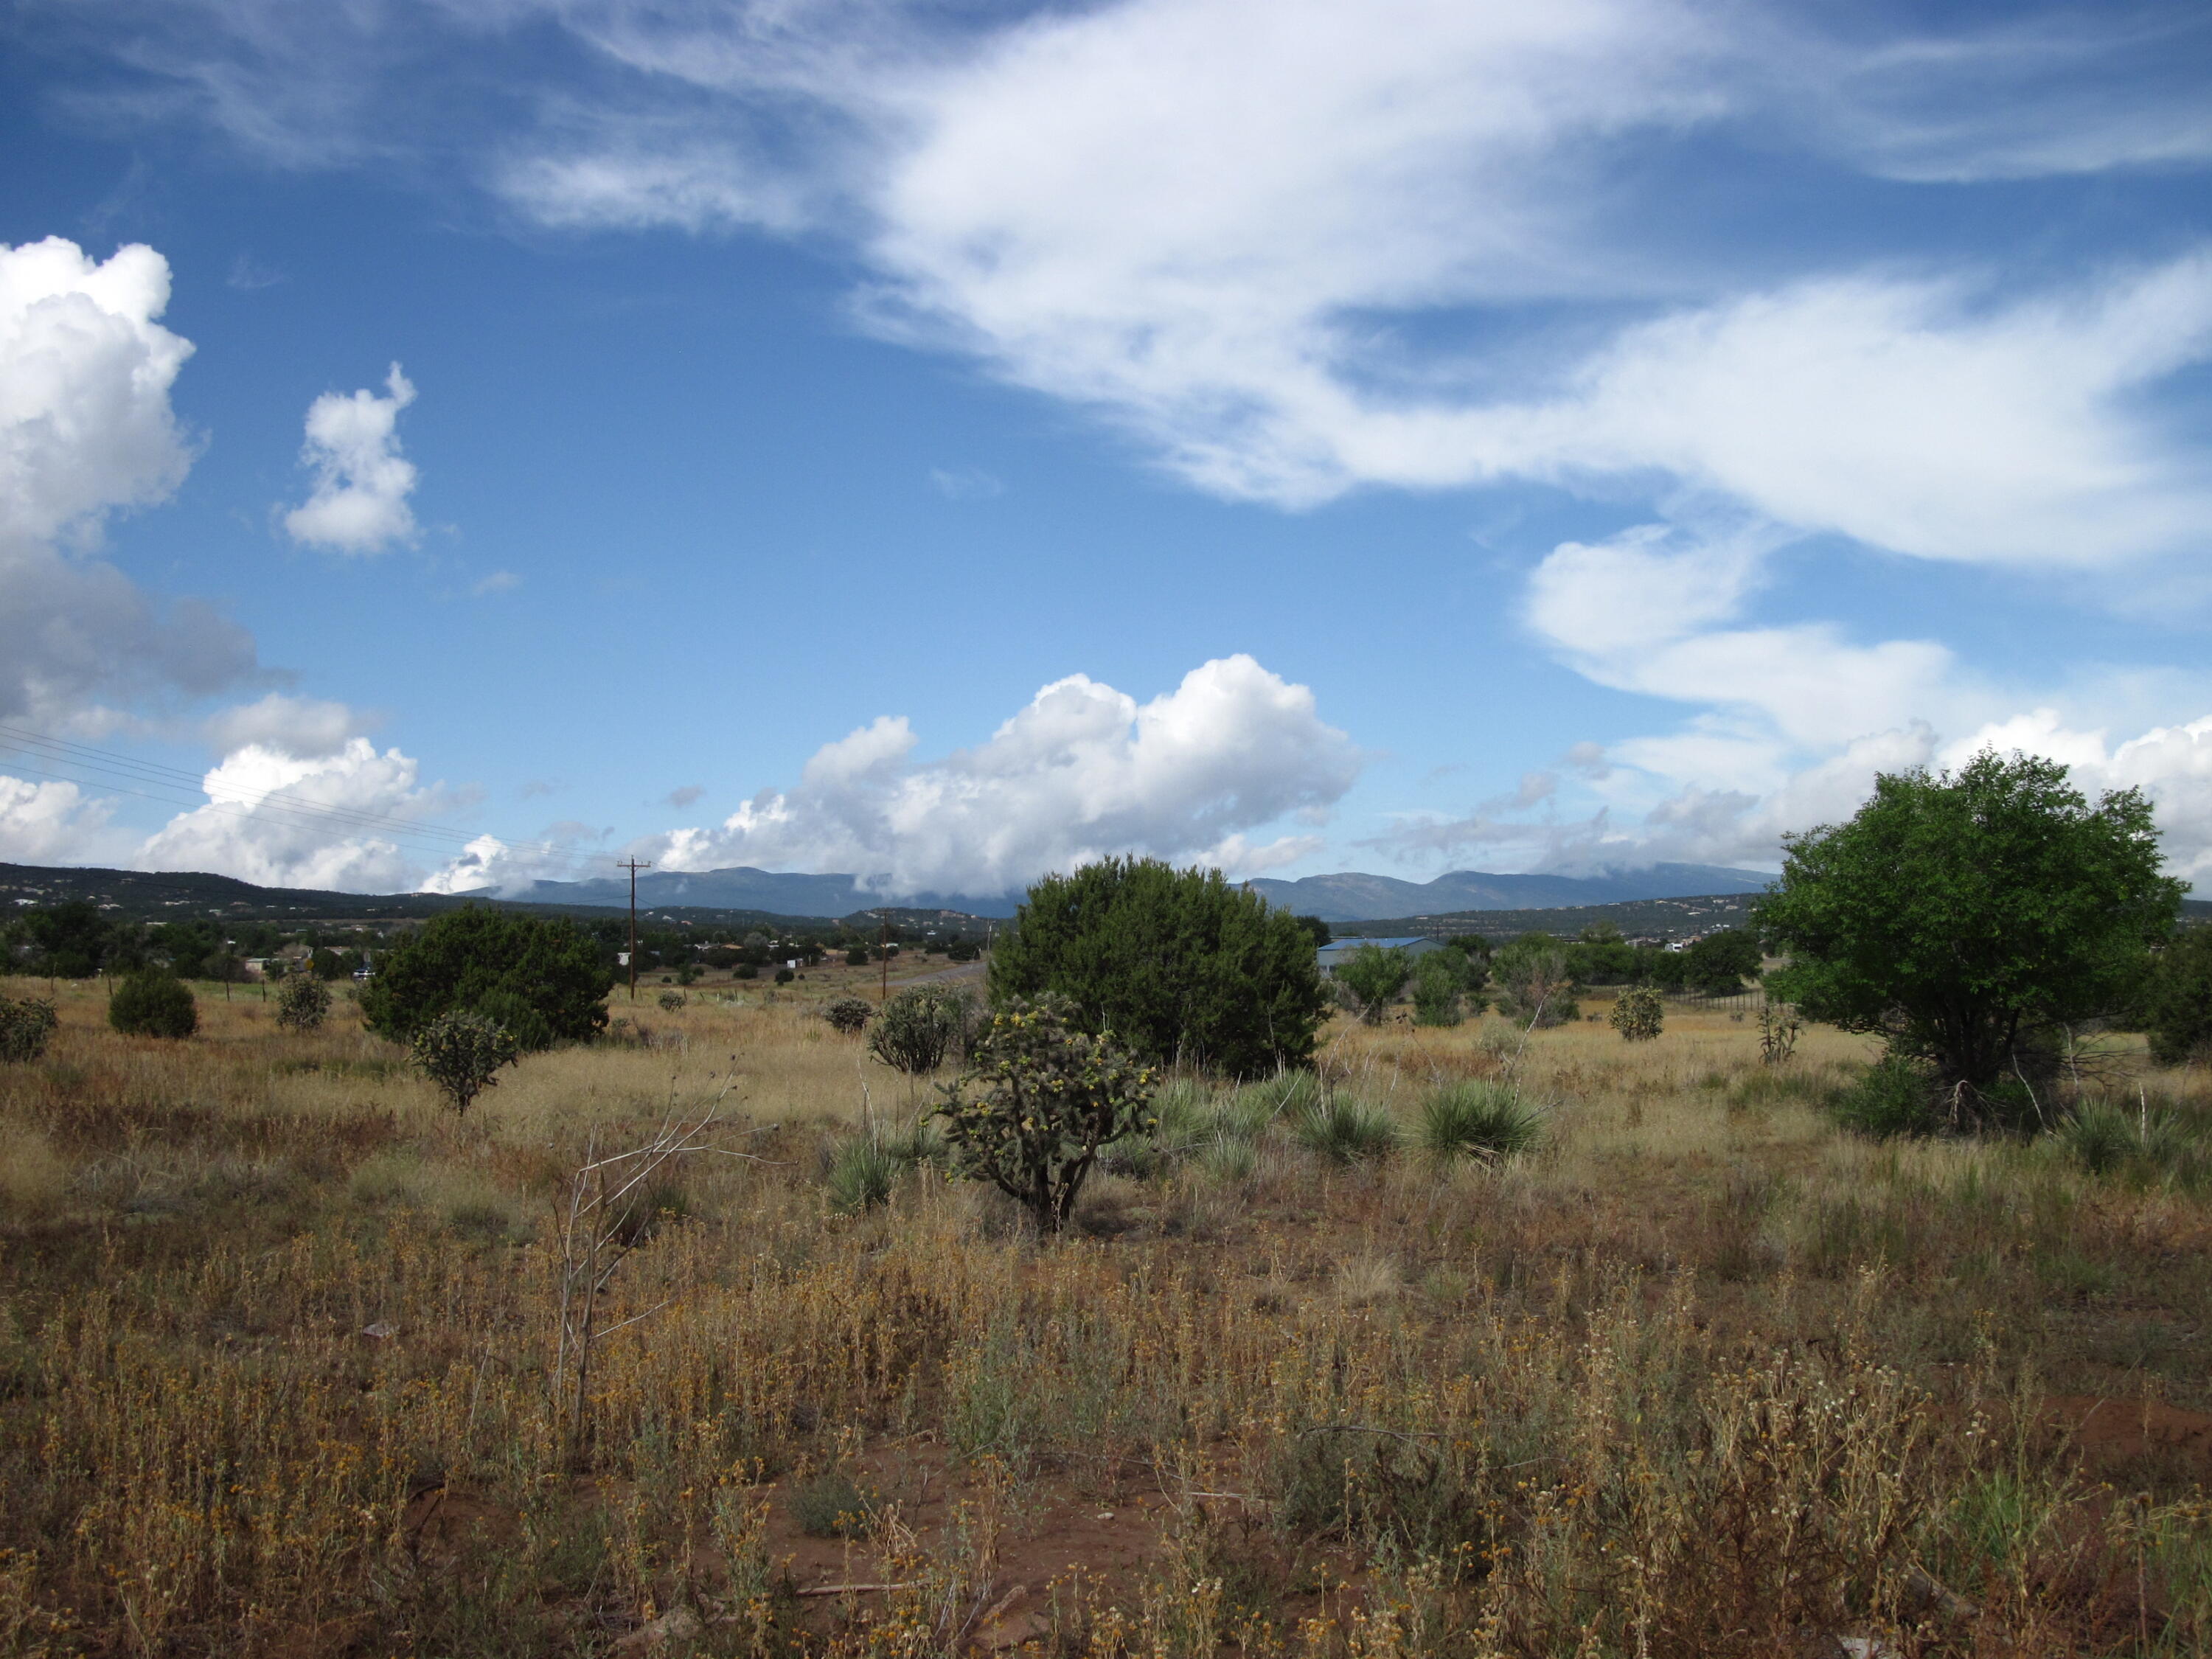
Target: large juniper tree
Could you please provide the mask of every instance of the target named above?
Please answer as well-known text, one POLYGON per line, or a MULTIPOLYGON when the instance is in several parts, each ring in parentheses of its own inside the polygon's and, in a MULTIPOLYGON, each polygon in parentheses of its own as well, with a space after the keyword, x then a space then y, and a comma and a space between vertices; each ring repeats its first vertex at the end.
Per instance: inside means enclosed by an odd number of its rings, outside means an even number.
POLYGON ((2061 1026, 2124 1012, 2139 997, 2149 947, 2170 934, 2184 885, 2160 874, 2161 856, 2148 803, 2134 789, 2106 793, 2094 806, 2069 783, 2065 767, 2039 757, 1982 753, 1954 775, 1917 769, 1878 777, 1873 798, 1850 822, 1789 838, 1784 871, 1755 912, 1766 937, 1791 959, 1768 979, 1772 994, 1846 1030, 1885 1035, 1893 1053, 1926 1064, 1972 1116, 2000 1079, 2032 1076, 2036 1054, 2061 1026))
POLYGON ((1249 1076, 1310 1063, 1329 998, 1318 974, 1313 936, 1297 917, 1227 882, 1218 871, 1177 870, 1156 860, 1108 859, 1036 883, 993 954, 988 985, 994 1005, 1050 994, 1066 999, 1070 1024, 1091 1033, 1109 1030, 1143 1060, 1201 1065, 1234 1075, 1249 1076))

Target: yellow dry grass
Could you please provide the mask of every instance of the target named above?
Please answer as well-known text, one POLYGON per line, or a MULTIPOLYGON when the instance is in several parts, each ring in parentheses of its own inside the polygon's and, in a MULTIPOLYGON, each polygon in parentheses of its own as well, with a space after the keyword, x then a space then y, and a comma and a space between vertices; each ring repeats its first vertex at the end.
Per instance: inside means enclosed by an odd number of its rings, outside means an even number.
MULTIPOLYGON (((1873 1145, 1838 1133, 1818 1102, 1869 1054, 1865 1041, 1814 1029, 1785 1070, 1761 1066, 1753 1031, 1723 1014, 1673 1012, 1662 1039, 1632 1046, 1589 1021, 1547 1032, 1338 1026, 1323 1072, 1413 1126, 1423 1091, 1455 1079, 1511 1077, 1546 1115, 1540 1148, 1498 1166, 1328 1163, 1260 1117, 1218 1115, 1190 1146, 1102 1174, 1073 1236, 1040 1242, 995 1198, 922 1164, 901 1176, 886 1207, 840 1215, 824 1183, 824 1144, 907 1122, 923 1097, 813 1015, 831 977, 799 996, 638 1004, 651 1041, 532 1057, 459 1121, 343 1005, 321 1033, 282 1034, 258 996, 202 993, 203 1035, 183 1044, 114 1036, 97 986, 59 987, 62 1027, 47 1057, 0 1079, 0 1653, 600 1653, 632 1635, 672 1651, 917 1655, 1022 1644, 1060 1653, 1771 1655, 1841 1634, 1911 1653, 2196 1653, 2212 1639, 2212 1541, 2204 1500, 2212 1206, 2185 1185, 2089 1176, 2051 1146, 1873 1145), (722 1156, 690 1159, 607 1287, 587 1421, 565 1422, 551 1401, 556 1200, 586 1152, 636 1145, 668 1111, 720 1102, 722 1156), (882 1498, 866 1540, 808 1541, 792 1494, 817 1471, 845 1471, 882 1498), (2065 1432, 2096 1398, 2141 1426, 2083 1450, 2065 1432), (823 1581, 894 1587, 815 1597, 823 1581)), ((2207 1111, 2203 1079, 2142 1074, 2187 1115, 2207 1111)))

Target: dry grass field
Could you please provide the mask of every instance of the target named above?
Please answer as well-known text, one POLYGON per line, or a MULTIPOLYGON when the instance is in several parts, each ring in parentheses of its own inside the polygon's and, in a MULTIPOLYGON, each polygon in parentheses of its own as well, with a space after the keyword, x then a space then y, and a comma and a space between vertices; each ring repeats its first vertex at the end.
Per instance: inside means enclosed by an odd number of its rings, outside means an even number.
MULTIPOLYGON (((1344 1163, 1301 1140, 1285 1089, 1170 1085, 1161 1136, 1093 1181, 1074 1233, 1040 1243, 996 1195, 945 1177, 911 1130, 916 1093, 811 1012, 858 972, 814 975, 770 1004, 759 986, 698 988, 672 1013, 640 995, 649 1040, 531 1057, 458 1121, 343 1001, 322 1032, 287 1036, 258 999, 200 987, 203 1032, 183 1043, 116 1036, 97 986, 61 987, 62 1029, 44 1060, 0 1073, 0 1653, 173 1655, 881 1654, 1627 1656, 2199 1654, 2212 1650, 2211 1194, 2142 1167, 2091 1176, 2058 1145, 1872 1144, 1840 1134, 1817 1108, 1868 1045, 1815 1029, 1786 1066, 1761 1066, 1754 1029, 1720 1014, 1674 1014, 1658 1042, 1629 1046, 1599 1022, 1516 1038, 1499 1026, 1336 1028, 1323 1077, 1410 1131, 1439 1083, 1514 1075, 1545 1114, 1541 1145, 1496 1167, 1398 1152, 1344 1163), (720 1113, 704 1152, 664 1172, 605 1291, 586 1412, 555 1409, 559 1198, 585 1157, 647 1139, 672 1106, 720 1113), (862 1136, 884 1149, 889 1203, 841 1213, 838 1146, 862 1136)), ((2203 1122, 2212 1088, 2133 1060, 2123 1091, 2203 1122)))

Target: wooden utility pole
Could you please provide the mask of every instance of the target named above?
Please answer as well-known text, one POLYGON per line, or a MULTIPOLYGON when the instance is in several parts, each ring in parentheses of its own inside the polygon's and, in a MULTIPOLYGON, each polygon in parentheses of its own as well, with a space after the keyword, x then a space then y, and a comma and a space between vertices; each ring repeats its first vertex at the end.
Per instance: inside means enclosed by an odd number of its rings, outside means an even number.
POLYGON ((888 956, 889 929, 887 912, 879 912, 879 957, 881 964, 881 977, 878 1003, 888 1002, 888 956))
POLYGON ((628 961, 629 1000, 635 1002, 637 974, 636 892, 636 874, 639 870, 653 868, 651 862, 631 860, 618 866, 629 869, 630 883, 628 961))

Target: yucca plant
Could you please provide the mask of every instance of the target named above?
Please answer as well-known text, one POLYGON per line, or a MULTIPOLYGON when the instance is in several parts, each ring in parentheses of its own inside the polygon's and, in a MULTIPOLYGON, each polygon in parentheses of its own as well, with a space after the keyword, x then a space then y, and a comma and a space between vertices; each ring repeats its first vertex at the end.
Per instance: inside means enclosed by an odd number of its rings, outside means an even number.
POLYGON ((1400 1138, 1398 1126, 1388 1110, 1347 1094, 1334 1093, 1323 1097, 1291 1120, 1291 1133, 1301 1146, 1330 1161, 1346 1164, 1379 1162, 1395 1152, 1400 1138))
POLYGON ((1440 1164, 1464 1159, 1488 1164, 1533 1149, 1541 1137, 1541 1115, 1511 1086, 1492 1081, 1462 1081, 1439 1088, 1425 1097, 1420 1109, 1419 1139, 1425 1151, 1440 1164))
POLYGON ((825 1182, 833 1210, 850 1216, 888 1202, 902 1163, 894 1150, 872 1134, 863 1134, 838 1142, 830 1154, 825 1182))

